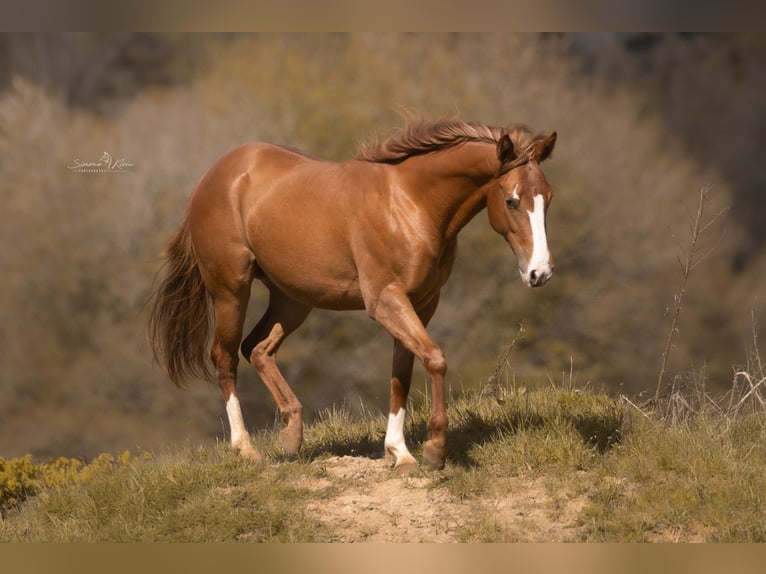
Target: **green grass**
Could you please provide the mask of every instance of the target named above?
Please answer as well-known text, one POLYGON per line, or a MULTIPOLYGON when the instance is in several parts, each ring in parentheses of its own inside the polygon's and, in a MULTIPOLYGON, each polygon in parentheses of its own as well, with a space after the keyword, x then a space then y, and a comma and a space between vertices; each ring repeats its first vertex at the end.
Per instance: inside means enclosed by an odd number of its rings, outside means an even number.
MULTIPOLYGON (((594 391, 551 386, 533 391, 502 387, 492 398, 467 393, 451 398, 448 464, 444 471, 416 470, 413 476, 471 507, 470 518, 455 535, 455 541, 528 541, 533 522, 521 516, 509 526, 488 502, 502 500, 522 485, 534 482, 545 495, 536 509, 555 521, 563 518, 572 499, 583 500, 564 539, 582 541, 652 541, 693 540, 741 542, 766 541, 766 413, 752 410, 734 417, 713 408, 670 419, 660 409, 640 411, 619 400, 594 391)), ((323 504, 351 487, 350 479, 329 480, 321 461, 332 455, 380 458, 386 419, 382 413, 351 414, 347 409, 331 409, 306 426, 304 454, 293 460, 279 453, 273 433, 263 433, 255 439, 268 461, 254 466, 220 444, 186 447, 164 453, 101 457, 89 464, 60 462, 34 465, 28 458, 0 462, 6 493, 15 485, 15 495, 2 502, 1 541, 330 541, 338 539, 331 523, 321 522, 306 510, 309 505, 323 504)), ((408 439, 416 456, 420 453, 428 412, 428 400, 416 397, 408 423, 408 439)))
POLYGON ((313 523, 304 516, 301 501, 323 495, 298 484, 311 477, 312 468, 292 463, 255 466, 236 456, 222 445, 210 445, 194 449, 188 448, 151 458, 140 458, 104 469, 91 479, 45 489, 8 514, 0 526, 0 539, 12 541, 78 542, 177 541, 311 541, 321 535, 321 525, 313 523))
POLYGON ((687 425, 673 427, 658 421, 641 420, 627 433, 624 441, 605 457, 594 474, 594 486, 589 493, 589 501, 580 518, 587 540, 645 541, 683 539, 734 542, 766 541, 766 423, 766 416, 760 414, 745 417, 728 425, 723 420, 701 416, 687 425))

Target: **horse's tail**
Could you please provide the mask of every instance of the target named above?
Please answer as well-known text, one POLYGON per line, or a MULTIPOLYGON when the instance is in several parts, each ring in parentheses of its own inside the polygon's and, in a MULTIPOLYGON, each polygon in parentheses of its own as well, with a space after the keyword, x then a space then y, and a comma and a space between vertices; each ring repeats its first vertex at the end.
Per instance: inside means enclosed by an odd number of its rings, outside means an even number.
POLYGON ((178 386, 182 386, 183 381, 191 376, 211 381, 212 377, 207 361, 207 346, 211 328, 209 314, 210 301, 202 278, 186 218, 180 228, 170 242, 165 252, 165 260, 161 273, 161 279, 153 293, 149 305, 148 333, 155 360, 164 367, 170 379, 178 386))

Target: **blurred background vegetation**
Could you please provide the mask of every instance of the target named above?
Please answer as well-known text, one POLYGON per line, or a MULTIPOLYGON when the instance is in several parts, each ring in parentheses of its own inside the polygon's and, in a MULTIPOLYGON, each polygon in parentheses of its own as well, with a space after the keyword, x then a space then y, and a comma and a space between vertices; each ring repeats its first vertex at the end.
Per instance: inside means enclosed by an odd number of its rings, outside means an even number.
MULTIPOLYGON (((463 231, 458 261, 430 330, 447 353, 451 388, 481 388, 524 320, 527 333, 511 354, 511 371, 518 384, 545 385, 572 371, 577 381, 631 395, 654 389, 681 275, 677 260, 687 242, 700 187, 710 184, 709 214, 729 208, 703 236, 701 248, 708 256, 692 275, 668 371, 723 391, 731 386, 733 365, 745 362, 753 314, 763 318, 762 284, 766 269, 766 226, 763 159, 766 148, 766 37, 758 35, 650 34, 235 34, 3 34, 0 44, 0 456, 83 456, 226 435, 223 404, 218 390, 201 383, 178 392, 152 362, 144 331, 145 305, 164 245, 181 220, 192 186, 216 158, 241 143, 258 139, 290 145, 334 161, 352 156, 361 138, 387 134, 402 123, 397 110, 406 109, 430 118, 450 114, 501 126, 523 121, 539 131, 559 131, 555 157, 544 167, 557 195, 549 214, 549 234, 558 272, 543 290, 522 287, 512 255, 481 214, 463 231), (76 159, 96 162, 104 151, 135 164, 125 173, 83 174, 67 169, 76 159)), ((282 349, 281 365, 309 414, 335 403, 387 408, 391 340, 363 314, 316 311, 282 349)), ((247 364, 240 367, 244 412, 250 426, 271 425, 274 419, 274 402, 247 364)), ((264 292, 255 284, 247 329, 264 309, 264 292)), ((414 382, 421 389, 426 376, 418 367, 414 382)))

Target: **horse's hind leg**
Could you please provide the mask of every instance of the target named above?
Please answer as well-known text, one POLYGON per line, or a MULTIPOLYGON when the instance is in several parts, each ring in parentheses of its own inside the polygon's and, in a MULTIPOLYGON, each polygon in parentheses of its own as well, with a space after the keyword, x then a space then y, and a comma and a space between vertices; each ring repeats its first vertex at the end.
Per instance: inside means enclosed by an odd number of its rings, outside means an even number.
POLYGON ((280 431, 280 442, 284 450, 290 454, 297 454, 301 447, 303 435, 302 414, 302 406, 276 365, 276 354, 283 340, 304 322, 312 308, 292 300, 274 287, 270 286, 270 299, 268 307, 264 315, 243 342, 241 348, 243 355, 247 357, 274 398, 280 410, 282 421, 286 426, 280 431))
POLYGON ((245 457, 257 462, 262 458, 252 445, 249 434, 246 430, 236 389, 236 376, 238 360, 238 349, 242 334, 244 320, 250 293, 250 282, 244 282, 233 288, 218 286, 210 291, 213 301, 215 320, 215 335, 210 357, 215 365, 217 381, 223 393, 231 432, 231 445, 245 457))

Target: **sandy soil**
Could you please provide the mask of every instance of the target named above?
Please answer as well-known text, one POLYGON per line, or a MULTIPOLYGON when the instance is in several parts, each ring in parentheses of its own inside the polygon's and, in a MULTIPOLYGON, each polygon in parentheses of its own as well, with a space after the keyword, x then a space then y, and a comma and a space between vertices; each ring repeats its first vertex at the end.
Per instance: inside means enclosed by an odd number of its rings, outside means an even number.
POLYGON ((554 501, 538 481, 520 478, 513 481, 510 492, 459 499, 430 474, 415 473, 411 476, 400 476, 381 459, 344 456, 314 461, 325 471, 322 479, 312 481, 311 487, 319 490, 334 486, 335 495, 328 498, 324 496, 307 508, 309 515, 331 526, 339 542, 449 542, 465 540, 460 537, 480 524, 484 529, 493 524, 505 530, 511 540, 556 542, 576 539, 575 520, 585 501, 577 497, 557 496, 554 501))

